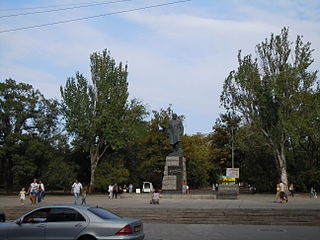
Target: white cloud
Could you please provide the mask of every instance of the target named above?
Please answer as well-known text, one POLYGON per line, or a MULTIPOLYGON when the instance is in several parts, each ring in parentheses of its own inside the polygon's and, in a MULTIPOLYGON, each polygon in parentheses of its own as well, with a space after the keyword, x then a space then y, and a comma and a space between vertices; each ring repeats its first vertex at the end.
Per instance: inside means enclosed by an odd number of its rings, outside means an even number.
POLYGON ((0 80, 10 79, 9 78, 13 79, 17 82, 22 82, 30 84, 36 89, 39 89, 41 93, 45 95, 46 98, 52 98, 59 99, 59 95, 57 93, 59 90, 59 80, 56 76, 51 73, 33 68, 29 68, 22 66, 18 65, 12 66, 4 64, 0 67, 0 75, 4 78, 0 80))
POLYGON ((199 15, 201 10, 197 9, 196 14, 173 14, 138 12, 119 16, 123 28, 127 22, 133 29, 123 29, 125 36, 111 31, 108 27, 97 26, 94 22, 81 22, 27 31, 17 32, 5 35, 0 35, 1 59, 0 76, 11 77, 19 81, 31 83, 48 97, 60 97, 59 86, 64 84, 67 77, 72 76, 76 70, 82 72, 89 78, 89 57, 90 53, 108 48, 115 60, 129 63, 129 82, 130 96, 140 98, 153 109, 166 108, 170 103, 178 113, 186 116, 185 125, 188 133, 205 132, 211 131, 211 127, 221 111, 219 107, 219 96, 221 92, 223 82, 229 71, 237 67, 237 53, 239 49, 243 49, 244 54, 254 53, 254 46, 269 36, 271 32, 278 33, 283 26, 289 26, 292 39, 298 34, 304 35, 304 39, 313 42, 312 46, 317 49, 314 55, 315 61, 314 68, 320 69, 319 57, 320 45, 320 23, 316 21, 299 20, 293 17, 301 6, 290 6, 292 12, 281 15, 242 3, 237 11, 243 13, 245 17, 234 16, 225 19, 199 15), (132 31, 132 36, 125 35, 125 31, 132 31))

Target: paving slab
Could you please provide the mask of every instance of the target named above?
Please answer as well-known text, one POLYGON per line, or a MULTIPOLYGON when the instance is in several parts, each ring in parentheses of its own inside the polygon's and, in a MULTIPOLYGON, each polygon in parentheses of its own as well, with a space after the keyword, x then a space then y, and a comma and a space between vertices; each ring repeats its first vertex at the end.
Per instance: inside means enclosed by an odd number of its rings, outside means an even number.
POLYGON ((209 240, 213 239, 226 240, 295 240, 318 240, 320 235, 320 227, 298 226, 287 226, 277 225, 273 226, 257 225, 250 225, 246 226, 242 225, 197 224, 164 224, 144 223, 145 240, 195 240, 202 239, 209 240))
MULTIPOLYGON (((253 194, 255 195, 248 194, 240 195, 238 199, 234 200, 206 199, 204 195, 194 196, 191 198, 184 198, 177 195, 176 197, 163 195, 163 196, 160 200, 160 205, 150 205, 149 203, 151 196, 150 194, 137 194, 133 193, 131 194, 125 194, 116 199, 109 199, 106 194, 89 194, 87 197, 87 204, 92 205, 98 205, 107 208, 149 208, 182 209, 214 209, 218 208, 223 209, 301 209, 320 210, 320 198, 310 198, 308 194, 298 194, 293 198, 289 198, 288 203, 278 203, 274 201, 275 199, 273 194, 253 194)), ((44 202, 37 205, 69 204, 73 204, 74 200, 72 195, 47 195, 44 202)), ((0 210, 9 207, 17 207, 21 208, 25 207, 29 208, 30 206, 28 199, 26 201, 24 206, 21 206, 19 202, 18 196, 14 196, 0 195, 0 210)))

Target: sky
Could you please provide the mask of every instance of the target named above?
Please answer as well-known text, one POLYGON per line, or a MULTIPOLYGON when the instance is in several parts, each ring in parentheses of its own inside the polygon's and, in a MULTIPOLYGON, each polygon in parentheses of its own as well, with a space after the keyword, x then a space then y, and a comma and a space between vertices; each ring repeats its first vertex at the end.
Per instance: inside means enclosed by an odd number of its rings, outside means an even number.
POLYGON ((302 35, 305 42, 309 41, 312 45, 314 62, 309 70, 320 70, 320 0, 194 0, 166 5, 180 0, 111 0, 107 1, 63 0, 0 0, 0 81, 4 82, 8 78, 31 85, 49 98, 61 99, 59 87, 65 85, 67 78, 72 77, 78 71, 91 80, 89 57, 91 53, 108 49, 116 62, 128 63, 128 78, 130 99, 137 98, 144 103, 149 111, 165 109, 170 105, 177 114, 185 116, 184 125, 186 134, 210 133, 216 120, 224 111, 220 103, 220 96, 225 79, 231 71, 237 68, 237 54, 240 49, 244 55, 255 54, 255 46, 269 37, 271 33, 279 34, 283 27, 289 27, 289 37, 293 42, 297 35, 302 35), (47 24, 89 17, 89 19, 52 25, 47 24), (48 25, 40 27, 15 31, 18 29, 36 25, 48 25), (89 5, 94 3, 98 5, 89 7, 78 7, 89 5), (90 18, 99 15, 105 16, 90 18))

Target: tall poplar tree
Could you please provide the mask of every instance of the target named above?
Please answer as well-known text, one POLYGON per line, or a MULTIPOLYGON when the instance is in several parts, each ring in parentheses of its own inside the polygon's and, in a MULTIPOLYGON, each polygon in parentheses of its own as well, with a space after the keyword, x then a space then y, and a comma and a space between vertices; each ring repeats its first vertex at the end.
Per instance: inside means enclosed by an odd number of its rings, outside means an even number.
POLYGON ((128 96, 127 67, 121 63, 117 64, 108 51, 104 50, 102 53, 96 52, 90 55, 91 65, 91 78, 92 82, 91 85, 82 74, 76 73, 75 77, 68 78, 65 87, 61 87, 62 103, 66 124, 66 128, 73 138, 73 145, 81 148, 90 153, 91 176, 90 183, 90 192, 94 185, 95 173, 99 162, 107 153, 121 147, 125 144, 126 134, 126 124, 128 104, 127 105, 128 96))
POLYGON ((251 54, 242 58, 240 50, 238 57, 238 69, 231 71, 224 83, 221 100, 225 108, 230 111, 234 111, 238 113, 250 124, 260 131, 265 138, 266 144, 272 151, 274 155, 275 165, 279 172, 280 180, 286 184, 288 183, 287 172, 286 149, 288 143, 290 139, 292 120, 297 113, 300 104, 299 97, 304 93, 311 93, 314 91, 318 72, 309 70, 309 66, 313 63, 311 44, 309 42, 303 43, 301 36, 297 36, 294 43, 289 40, 288 35, 288 28, 283 28, 280 35, 271 34, 270 38, 261 43, 256 46, 257 57, 253 58, 251 54))

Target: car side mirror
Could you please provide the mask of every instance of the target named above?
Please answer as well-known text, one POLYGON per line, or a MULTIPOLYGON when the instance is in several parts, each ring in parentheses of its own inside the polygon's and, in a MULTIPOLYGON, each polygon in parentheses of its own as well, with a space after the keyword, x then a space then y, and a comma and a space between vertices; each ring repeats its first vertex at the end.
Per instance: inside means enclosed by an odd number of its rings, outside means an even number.
POLYGON ((20 218, 16 220, 16 224, 21 225, 22 223, 22 219, 20 218))
POLYGON ((4 212, 0 211, 0 222, 5 222, 6 221, 6 217, 4 212))

